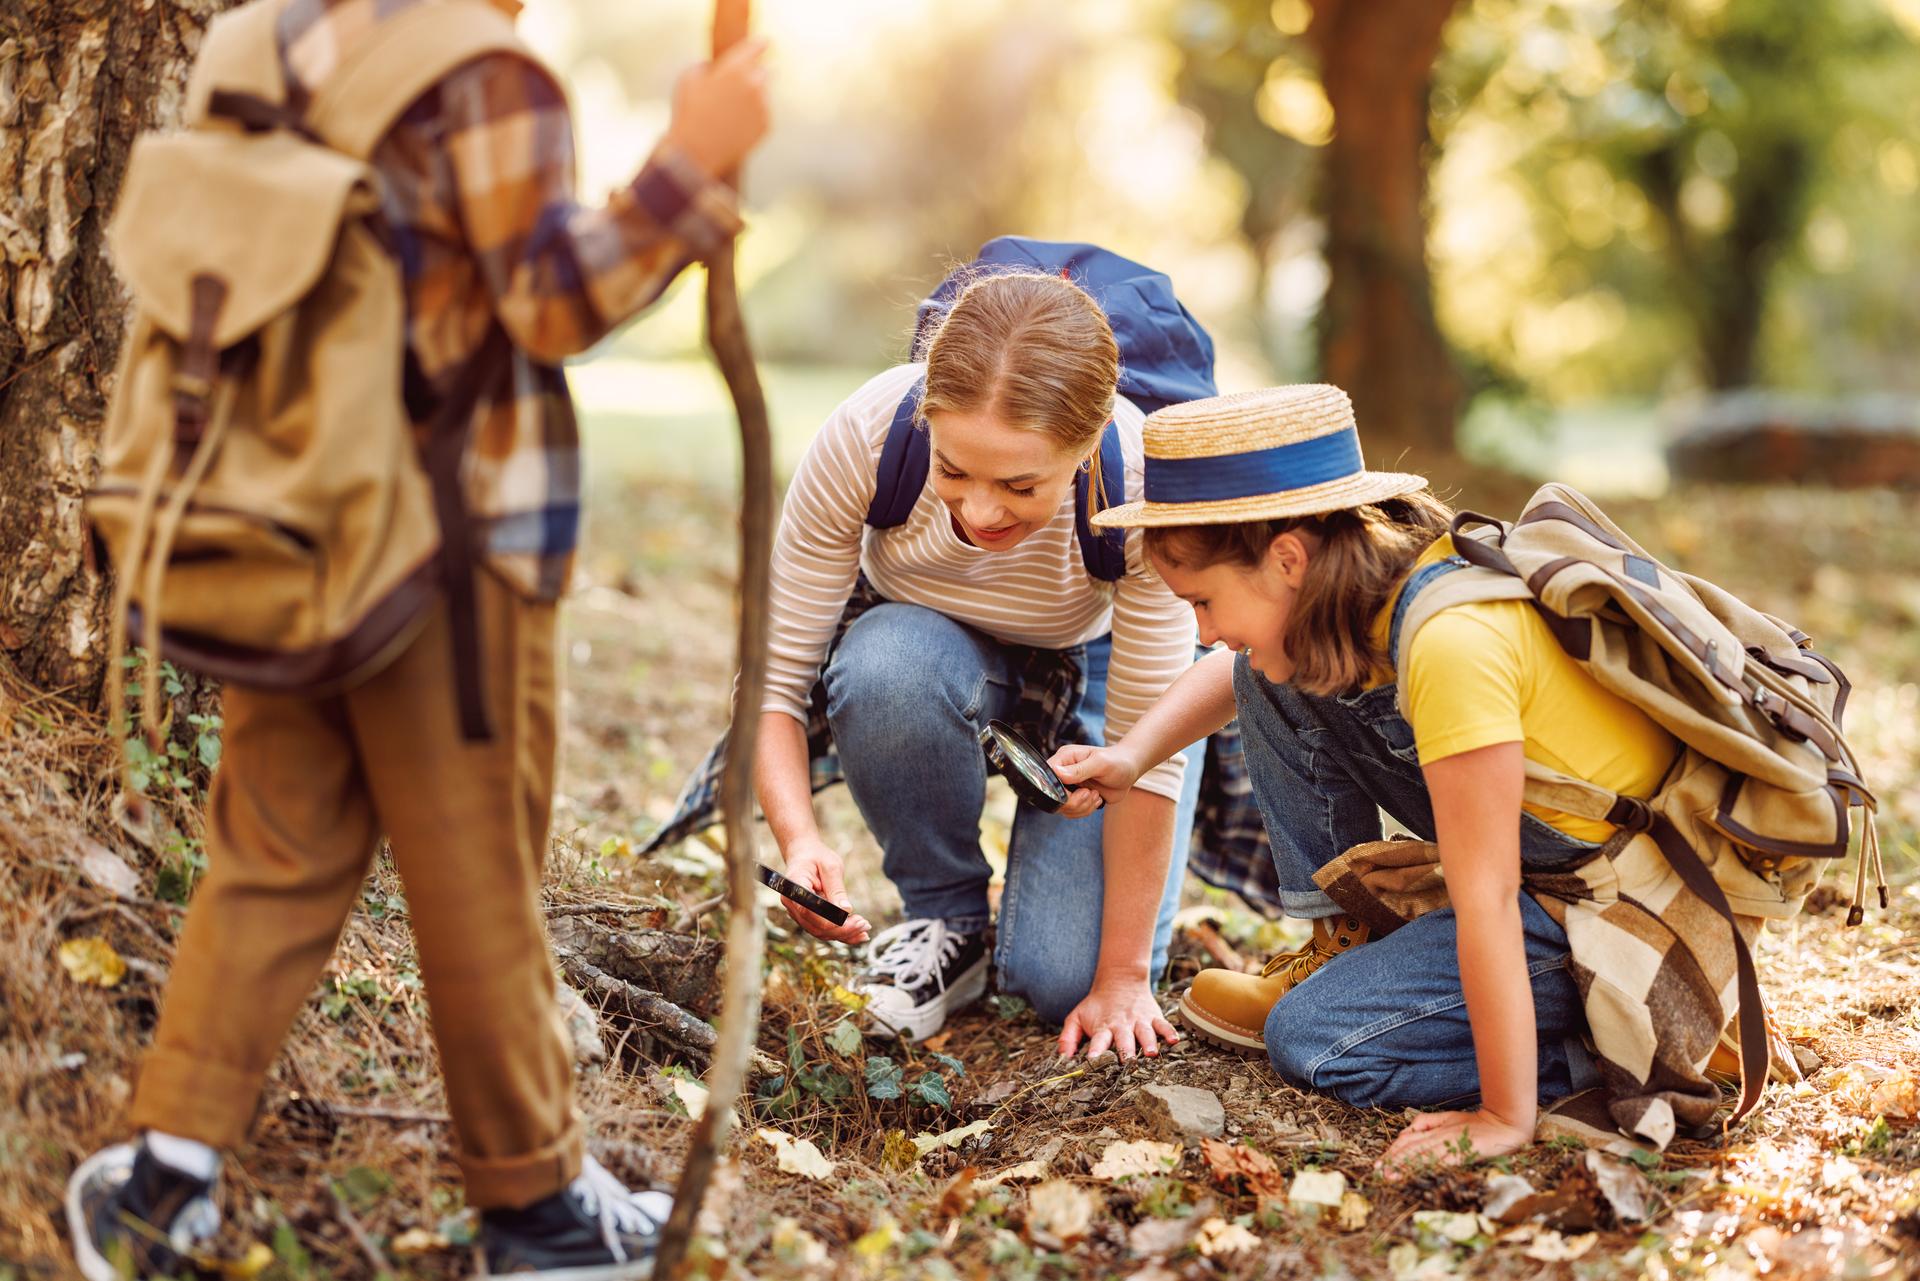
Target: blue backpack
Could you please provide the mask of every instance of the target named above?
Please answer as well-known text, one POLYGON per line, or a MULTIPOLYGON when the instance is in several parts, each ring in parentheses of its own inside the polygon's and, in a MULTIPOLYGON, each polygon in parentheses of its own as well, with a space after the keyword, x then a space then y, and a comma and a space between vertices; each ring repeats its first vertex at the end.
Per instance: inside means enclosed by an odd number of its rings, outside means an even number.
MULTIPOLYGON (((1166 406, 1215 395, 1213 344, 1208 334, 1177 299, 1167 276, 1095 246, 1008 236, 988 241, 974 262, 950 274, 918 308, 914 344, 917 355, 967 283, 985 273, 1019 270, 1063 275, 1087 291, 1106 314, 1118 346, 1121 368, 1117 391, 1146 414, 1166 406)), ((893 528, 906 522, 924 490, 930 466, 930 445, 916 422, 925 382, 921 379, 897 407, 879 462, 876 492, 864 523, 873 528, 893 528)), ((1124 530, 1096 531, 1089 521, 1089 472, 1082 469, 1075 478, 1076 528, 1086 570, 1097 581, 1117 582, 1125 573, 1124 530)), ((1124 503, 1125 466, 1117 426, 1108 423, 1100 447, 1103 507, 1124 503)))

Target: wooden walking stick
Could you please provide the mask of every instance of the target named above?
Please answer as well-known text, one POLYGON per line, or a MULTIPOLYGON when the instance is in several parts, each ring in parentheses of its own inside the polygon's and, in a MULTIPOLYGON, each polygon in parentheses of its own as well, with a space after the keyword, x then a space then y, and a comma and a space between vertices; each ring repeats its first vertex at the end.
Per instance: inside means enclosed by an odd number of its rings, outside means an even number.
MULTIPOLYGON (((766 620, 774 507, 768 411, 740 310, 735 278, 733 244, 729 240, 709 256, 706 302, 707 337, 736 409, 742 444, 742 504, 740 520, 740 596, 737 676, 721 788, 730 905, 723 1004, 707 1079, 708 1105, 695 1125, 675 1195, 675 1206, 658 1244, 654 1275, 675 1281, 683 1275, 687 1243, 733 1119, 733 1104, 742 1091, 759 1020, 764 932, 755 876, 751 774, 766 673, 767 639, 766 620)), ((712 51, 716 58, 748 35, 749 0, 716 0, 712 51)))

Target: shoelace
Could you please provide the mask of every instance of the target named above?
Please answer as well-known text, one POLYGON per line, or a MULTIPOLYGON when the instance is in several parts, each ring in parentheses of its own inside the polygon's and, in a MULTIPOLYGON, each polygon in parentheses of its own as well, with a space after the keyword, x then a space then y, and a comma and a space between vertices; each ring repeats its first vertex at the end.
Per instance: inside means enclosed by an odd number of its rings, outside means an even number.
POLYGON ((583 1157, 581 1173, 569 1187, 587 1213, 597 1217, 603 1241, 616 1262, 626 1262, 628 1257, 620 1238, 622 1234, 651 1235, 658 1231, 659 1224, 634 1201, 632 1191, 588 1154, 583 1157))
POLYGON ((903 922, 880 932, 872 941, 871 973, 891 979, 907 991, 917 989, 938 978, 944 991, 944 968, 959 952, 963 936, 949 931, 943 919, 926 918, 903 922))
POLYGON ((1318 970, 1332 956, 1311 945, 1301 951, 1277 954, 1268 960, 1262 967, 1261 974, 1263 978, 1283 973, 1291 985, 1297 985, 1318 970))

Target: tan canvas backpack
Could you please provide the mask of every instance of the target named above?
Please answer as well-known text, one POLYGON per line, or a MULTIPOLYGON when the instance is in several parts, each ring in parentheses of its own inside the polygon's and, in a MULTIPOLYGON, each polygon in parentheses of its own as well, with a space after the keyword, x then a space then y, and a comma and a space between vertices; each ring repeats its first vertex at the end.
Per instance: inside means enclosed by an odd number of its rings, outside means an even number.
POLYGON ((1796 914, 1827 863, 1848 854, 1851 806, 1867 809, 1849 924, 1858 923, 1869 863, 1877 874, 1882 907, 1888 901, 1872 813, 1876 803, 1840 727, 1850 686, 1841 669, 1811 649, 1810 637, 1704 580, 1674 571, 1652 558, 1589 500, 1569 487, 1550 483, 1538 491, 1511 525, 1464 511, 1452 523, 1459 570, 1438 575, 1407 604, 1389 639, 1394 663, 1421 625, 1448 606, 1512 598, 1532 602, 1563 649, 1606 688, 1640 708, 1681 741, 1682 752, 1653 798, 1625 797, 1528 761, 1524 797, 1531 803, 1650 835, 1687 888, 1733 927, 1743 1079, 1742 1114, 1754 1104, 1767 1075, 1767 1039, 1757 977, 1742 928, 1796 914))
POLYGON ((143 637, 150 668, 143 683, 148 734, 159 731, 157 665, 161 657, 236 685, 313 694, 347 687, 374 674, 406 647, 443 593, 451 611, 464 734, 485 738, 473 605, 474 545, 461 494, 460 467, 471 410, 491 379, 506 372, 510 349, 498 325, 443 399, 408 412, 404 281, 386 242, 377 177, 367 158, 401 113, 450 70, 486 52, 530 57, 505 15, 482 0, 435 0, 373 26, 297 115, 288 110, 275 29, 286 0, 255 0, 212 23, 190 77, 186 129, 137 141, 108 235, 115 263, 136 304, 104 427, 103 470, 86 507, 117 572, 108 689, 116 725, 124 720, 121 659, 130 625, 143 637))

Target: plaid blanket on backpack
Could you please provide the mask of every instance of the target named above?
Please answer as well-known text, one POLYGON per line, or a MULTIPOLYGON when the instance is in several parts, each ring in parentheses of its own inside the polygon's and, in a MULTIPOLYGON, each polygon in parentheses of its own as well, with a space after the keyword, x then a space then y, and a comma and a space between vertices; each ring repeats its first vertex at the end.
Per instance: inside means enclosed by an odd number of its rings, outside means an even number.
MULTIPOLYGON (((1604 1143, 1620 1135, 1662 1150, 1677 1133, 1692 1135, 1708 1130, 1725 1099, 1704 1068, 1734 1016, 1736 954, 1725 919, 1686 889, 1651 836, 1623 830, 1580 863, 1547 871, 1523 870, 1522 887, 1567 931, 1571 973, 1580 991, 1603 1085, 1561 1099, 1543 1114, 1541 1127, 1604 1143)), ((1316 873, 1315 880, 1340 907, 1382 935, 1449 903, 1435 843, 1405 839, 1361 844, 1339 856, 1316 873)), ((1800 1076, 1789 1047, 1774 1034, 1769 1045, 1773 1079, 1797 1082, 1800 1076)), ((1761 919, 1741 916, 1741 929, 1750 944, 1761 919)))

